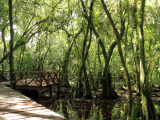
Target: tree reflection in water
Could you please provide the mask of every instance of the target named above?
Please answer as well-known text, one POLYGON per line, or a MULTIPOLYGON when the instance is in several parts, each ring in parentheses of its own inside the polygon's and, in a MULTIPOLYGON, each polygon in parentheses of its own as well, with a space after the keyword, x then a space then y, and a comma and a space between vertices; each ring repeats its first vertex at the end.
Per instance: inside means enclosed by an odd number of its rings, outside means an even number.
MULTIPOLYGON (((81 99, 69 100, 68 98, 68 94, 61 94, 61 96, 56 96, 51 98, 43 97, 41 101, 36 101, 38 102, 44 106, 60 114, 66 118, 70 120, 111 120, 111 116, 113 111, 112 110, 116 102, 117 101, 109 101, 103 102, 105 101, 91 100, 79 100, 81 99)), ((113 115, 115 115, 114 113, 113 115)))

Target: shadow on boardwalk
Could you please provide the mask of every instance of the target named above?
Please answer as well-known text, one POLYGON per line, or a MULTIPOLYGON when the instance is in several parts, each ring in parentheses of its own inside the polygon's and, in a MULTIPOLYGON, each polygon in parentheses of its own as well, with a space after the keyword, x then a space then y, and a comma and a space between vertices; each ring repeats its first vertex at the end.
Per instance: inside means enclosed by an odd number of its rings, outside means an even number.
POLYGON ((65 119, 64 117, 50 110, 39 104, 27 97, 17 92, 10 88, 5 86, 6 85, 0 85, 0 120, 24 120, 22 119, 29 120, 61 120, 65 119))

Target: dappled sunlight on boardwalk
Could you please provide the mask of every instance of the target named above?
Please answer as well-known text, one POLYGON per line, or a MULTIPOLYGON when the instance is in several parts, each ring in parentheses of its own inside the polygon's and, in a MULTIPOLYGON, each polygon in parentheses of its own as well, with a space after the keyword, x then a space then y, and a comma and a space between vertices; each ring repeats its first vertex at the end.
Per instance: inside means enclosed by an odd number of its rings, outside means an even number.
POLYGON ((33 120, 59 120, 64 119, 64 117, 50 110, 39 104, 27 97, 15 91, 10 88, 3 85, 0 85, 0 120, 2 119, 7 120, 15 120, 20 119, 33 120))

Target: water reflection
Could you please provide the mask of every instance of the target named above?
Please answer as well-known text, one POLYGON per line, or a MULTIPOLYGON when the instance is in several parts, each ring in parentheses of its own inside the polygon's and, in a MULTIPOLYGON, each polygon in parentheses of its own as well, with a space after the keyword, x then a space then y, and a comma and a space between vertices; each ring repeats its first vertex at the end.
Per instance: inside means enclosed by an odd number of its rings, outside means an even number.
MULTIPOLYGON (((112 115, 116 115, 113 112, 118 109, 115 109, 114 107, 114 111, 112 110, 115 105, 116 101, 109 101, 105 102, 101 101, 101 102, 97 100, 92 101, 88 100, 68 100, 68 94, 63 94, 60 96, 56 96, 52 98, 43 97, 41 101, 39 101, 34 98, 31 99, 33 99, 37 101, 37 102, 50 109, 60 114, 66 118, 70 120, 111 120, 111 118, 114 118, 115 120, 115 117, 111 117, 112 115)), ((118 107, 120 107, 119 104, 118 107)), ((117 118, 118 120, 118 117, 117 118)))
MULTIPOLYGON (((118 119, 125 120, 127 115, 128 109, 129 107, 128 100, 123 98, 122 100, 118 101, 106 101, 106 102, 95 100, 89 101, 91 100, 77 100, 79 99, 73 100, 69 100, 68 98, 68 94, 61 94, 60 96, 56 96, 51 98, 47 97, 43 97, 40 101, 36 98, 38 98, 32 91, 32 94, 26 94, 27 96, 36 101, 39 103, 55 112, 59 113, 60 114, 66 118, 70 120, 116 120, 118 119)), ((159 109, 159 105, 157 105, 157 112, 159 109)), ((136 102, 135 105, 137 105, 136 102)))

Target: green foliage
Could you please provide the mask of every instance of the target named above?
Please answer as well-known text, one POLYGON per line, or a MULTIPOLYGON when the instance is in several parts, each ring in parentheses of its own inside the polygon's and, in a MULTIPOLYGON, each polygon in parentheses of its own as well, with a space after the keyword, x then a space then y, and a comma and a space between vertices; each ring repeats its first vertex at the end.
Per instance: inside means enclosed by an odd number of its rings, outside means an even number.
MULTIPOLYGON (((83 8, 80 1, 72 0, 58 1, 60 0, 13 0, 13 12, 14 34, 14 46, 21 43, 26 43, 19 46, 14 50, 14 66, 15 70, 25 70, 29 71, 36 70, 40 63, 40 70, 44 71, 51 70, 61 70, 65 59, 65 55, 71 43, 79 28, 83 27, 83 32, 76 39, 74 43, 69 57, 67 70, 68 72, 68 80, 77 82, 78 73, 81 66, 82 53, 83 49, 83 40, 84 40, 88 22, 84 15, 83 8), (67 30, 62 29, 63 27, 67 30)), ((136 49, 139 45, 139 28, 140 16, 139 18, 141 1, 137 1, 137 11, 135 14, 136 17, 133 16, 134 4, 133 0, 126 1, 121 0, 121 6, 119 1, 114 1, 108 0, 106 2, 108 9, 119 32, 121 31, 121 20, 125 20, 125 31, 126 37, 124 34, 121 42, 123 55, 126 51, 126 65, 131 77, 135 78, 136 72, 135 67, 139 72, 139 61, 135 59, 140 58, 140 50, 136 49), (135 18, 137 18, 137 28, 134 27, 135 18)), ((108 18, 104 12, 104 10, 100 1, 96 0, 93 9, 93 14, 92 18, 93 26, 99 35, 98 39, 93 31, 92 36, 92 40, 87 59, 85 63, 86 67, 87 76, 89 79, 89 84, 95 83, 96 85, 101 82, 101 77, 104 73, 100 74, 103 70, 106 63, 104 58, 102 49, 98 41, 101 40, 105 47, 106 51, 108 51, 111 45, 116 38, 108 18), (99 51, 97 50, 99 45, 99 51)), ((159 51, 160 47, 159 36, 159 26, 158 22, 160 18, 160 10, 157 2, 148 3, 146 3, 146 11, 144 25, 143 24, 145 41, 144 42, 145 47, 146 67, 149 71, 148 72, 149 79, 152 84, 160 85, 159 82, 160 78, 159 63, 159 51)), ((9 50, 9 29, 8 25, 9 21, 8 16, 8 1, 4 0, 0 0, 0 24, 1 22, 0 30, 5 29, 5 43, 8 52, 9 50)), ((121 63, 117 47, 116 47, 113 52, 109 63, 111 76, 118 76, 124 74, 124 70, 121 63)), ((3 57, 4 43, 0 37, 0 59, 4 58, 3 57)), ((9 70, 8 57, 0 65, 4 65, 4 70, 9 70)), ((126 112, 120 108, 116 108, 116 112, 121 116, 126 115, 126 112), (122 110, 122 113, 118 112, 122 110)), ((92 0, 87 1, 83 0, 89 16, 89 5, 92 0)), ((135 106, 134 109, 135 115, 138 113, 137 110, 139 106, 135 106)), ((135 79, 130 80, 133 86, 135 83, 135 79)), ((90 34, 87 39, 87 41, 89 40, 90 34)), ((86 42, 87 46, 88 42, 86 42)), ((2 70, 1 66, 0 70, 2 70)))

